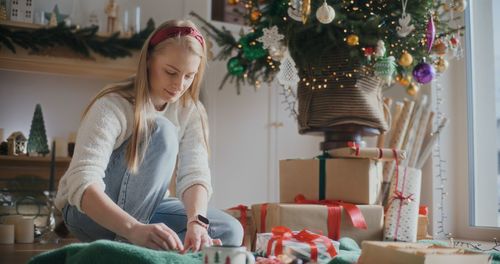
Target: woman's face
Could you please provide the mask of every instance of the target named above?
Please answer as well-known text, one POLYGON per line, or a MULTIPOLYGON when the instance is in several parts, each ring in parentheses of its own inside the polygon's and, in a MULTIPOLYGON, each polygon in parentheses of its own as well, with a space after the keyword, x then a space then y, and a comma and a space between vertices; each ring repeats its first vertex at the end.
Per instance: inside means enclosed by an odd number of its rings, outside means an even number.
POLYGON ((187 90, 191 86, 201 61, 200 57, 179 44, 170 44, 163 49, 155 53, 148 62, 148 75, 150 86, 150 93, 154 104, 157 109, 161 109, 167 103, 176 102, 187 90))

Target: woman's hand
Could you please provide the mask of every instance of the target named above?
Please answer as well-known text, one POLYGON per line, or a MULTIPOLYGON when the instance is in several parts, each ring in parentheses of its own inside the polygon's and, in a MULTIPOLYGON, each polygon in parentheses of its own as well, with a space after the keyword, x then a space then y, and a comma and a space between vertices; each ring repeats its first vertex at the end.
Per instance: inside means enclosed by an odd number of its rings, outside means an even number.
POLYGON ((211 246, 214 243, 208 234, 208 230, 195 222, 192 222, 188 224, 184 243, 184 247, 186 250, 190 249, 194 252, 196 252, 207 246, 211 246))
POLYGON ((125 238, 129 240, 133 244, 153 249, 160 250, 170 250, 183 251, 184 249, 183 245, 180 239, 177 234, 163 223, 147 224, 143 224, 139 222, 131 227, 130 231, 125 238))

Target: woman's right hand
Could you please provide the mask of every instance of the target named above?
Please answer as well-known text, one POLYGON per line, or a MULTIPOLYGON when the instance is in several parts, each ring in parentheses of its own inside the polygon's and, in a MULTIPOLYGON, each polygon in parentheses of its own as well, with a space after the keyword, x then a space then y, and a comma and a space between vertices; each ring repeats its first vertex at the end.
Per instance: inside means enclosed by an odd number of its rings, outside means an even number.
POLYGON ((125 238, 133 244, 153 249, 160 250, 168 250, 183 251, 184 249, 183 245, 180 239, 177 234, 163 223, 145 224, 138 222, 131 227, 129 233, 125 238))

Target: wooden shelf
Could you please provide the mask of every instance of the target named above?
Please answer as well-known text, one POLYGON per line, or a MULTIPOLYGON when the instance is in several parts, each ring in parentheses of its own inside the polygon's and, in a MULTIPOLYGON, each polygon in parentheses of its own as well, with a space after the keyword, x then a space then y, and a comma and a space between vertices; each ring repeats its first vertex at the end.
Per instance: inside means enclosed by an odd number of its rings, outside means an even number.
MULTIPOLYGON (((0 46, 0 69, 10 71, 60 74, 64 75, 94 77, 106 79, 112 79, 117 80, 126 78, 135 73, 139 56, 139 51, 132 51, 132 57, 128 57, 114 60, 96 54, 92 54, 92 58, 86 58, 72 51, 66 47, 55 47, 36 54, 28 51, 16 45, 16 53, 12 53, 9 49, 0 46)), ((41 25, 25 23, 2 21, 0 24, 13 29, 36 29, 45 27, 41 25)))
MULTIPOLYGON (((21 176, 33 176, 42 179, 48 180, 50 175, 50 165, 51 159, 49 155, 45 157, 12 156, 0 156, 0 181, 14 179, 21 176)), ((70 157, 56 157, 55 174, 56 181, 58 181, 66 171, 68 169, 71 159, 70 157)), ((0 182, 0 188, 5 187, 0 182)))

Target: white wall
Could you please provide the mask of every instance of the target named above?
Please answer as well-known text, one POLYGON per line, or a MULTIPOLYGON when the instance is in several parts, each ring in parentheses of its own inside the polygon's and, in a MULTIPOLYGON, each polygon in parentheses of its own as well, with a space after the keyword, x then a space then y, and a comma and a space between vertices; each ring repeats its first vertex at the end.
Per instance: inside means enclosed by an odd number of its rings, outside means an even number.
POLYGON ((36 103, 41 105, 45 123, 47 138, 61 137, 67 138, 70 132, 74 132, 77 130, 82 112, 89 101, 109 80, 103 80, 84 78, 79 78, 57 75, 28 73, 4 71, 0 71, 0 128, 4 128, 4 137, 7 138, 12 132, 21 131, 28 137, 36 103))

